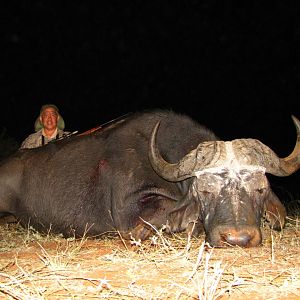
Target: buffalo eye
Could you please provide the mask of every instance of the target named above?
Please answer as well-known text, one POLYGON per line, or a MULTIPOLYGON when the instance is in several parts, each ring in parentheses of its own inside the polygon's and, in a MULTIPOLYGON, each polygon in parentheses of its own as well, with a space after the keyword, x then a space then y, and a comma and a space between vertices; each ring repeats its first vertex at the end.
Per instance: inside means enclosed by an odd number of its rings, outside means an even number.
POLYGON ((148 205, 158 200, 159 200, 159 198, 157 194, 149 194, 145 195, 139 199, 139 202, 143 205, 148 205))
POLYGON ((266 189, 264 188, 258 188, 257 191, 259 194, 263 194, 264 193, 266 189))

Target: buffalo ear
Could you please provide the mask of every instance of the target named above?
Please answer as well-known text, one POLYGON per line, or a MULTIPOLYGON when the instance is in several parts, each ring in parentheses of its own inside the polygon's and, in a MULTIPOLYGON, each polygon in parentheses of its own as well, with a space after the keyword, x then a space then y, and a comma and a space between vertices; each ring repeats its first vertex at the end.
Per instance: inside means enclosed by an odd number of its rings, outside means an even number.
POLYGON ((285 208, 273 191, 270 191, 270 193, 268 197, 265 201, 264 210, 265 208, 266 217, 269 222, 270 222, 270 226, 276 230, 282 230, 285 224, 285 219, 287 214, 285 208))
POLYGON ((198 236, 203 230, 202 223, 199 218, 200 212, 200 204, 195 198, 185 197, 169 214, 168 221, 169 231, 174 232, 180 232, 185 230, 188 235, 198 236))

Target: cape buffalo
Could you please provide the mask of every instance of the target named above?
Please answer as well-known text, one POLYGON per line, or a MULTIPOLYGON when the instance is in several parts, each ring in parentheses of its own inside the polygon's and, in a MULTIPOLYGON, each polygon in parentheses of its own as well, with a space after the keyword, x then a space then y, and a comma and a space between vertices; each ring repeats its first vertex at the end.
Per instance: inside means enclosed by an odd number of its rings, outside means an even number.
POLYGON ((207 241, 213 246, 237 245, 247 247, 258 246, 261 242, 260 222, 265 213, 272 227, 279 229, 284 226, 286 212, 284 207, 271 189, 265 174, 270 173, 276 176, 288 176, 300 168, 300 122, 293 116, 298 138, 296 146, 292 154, 285 158, 279 158, 273 151, 258 140, 250 139, 239 139, 228 142, 220 141, 212 131, 197 123, 187 116, 168 111, 156 111, 135 113, 90 134, 70 137, 39 148, 20 150, 0 164, 0 212, 13 214, 25 226, 29 224, 40 231, 62 233, 66 236, 81 235, 97 236, 108 231, 116 230, 126 238, 144 239, 149 237, 153 227, 160 228, 165 224, 168 232, 187 231, 196 235, 204 228, 207 241))

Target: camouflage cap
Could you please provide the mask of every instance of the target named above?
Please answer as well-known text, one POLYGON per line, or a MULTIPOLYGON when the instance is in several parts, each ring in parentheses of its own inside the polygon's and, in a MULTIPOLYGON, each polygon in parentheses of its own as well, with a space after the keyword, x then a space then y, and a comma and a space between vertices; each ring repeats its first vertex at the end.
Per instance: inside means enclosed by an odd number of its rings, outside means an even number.
POLYGON ((59 110, 57 106, 53 104, 46 104, 41 107, 39 116, 37 118, 34 124, 34 128, 36 132, 42 129, 43 127, 43 125, 40 120, 40 117, 43 111, 48 108, 52 108, 56 111, 58 115, 57 128, 61 130, 64 130, 65 126, 65 124, 64 120, 61 115, 60 116, 59 110))

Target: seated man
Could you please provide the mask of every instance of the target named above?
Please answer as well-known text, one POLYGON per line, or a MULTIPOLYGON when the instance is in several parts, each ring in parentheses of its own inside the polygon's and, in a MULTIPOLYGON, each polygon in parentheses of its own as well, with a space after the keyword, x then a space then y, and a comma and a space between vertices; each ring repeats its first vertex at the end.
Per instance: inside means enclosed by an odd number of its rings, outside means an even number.
POLYGON ((39 147, 45 145, 51 141, 57 139, 62 138, 71 133, 63 131, 65 126, 64 120, 59 113, 57 106, 53 104, 46 104, 41 107, 40 113, 38 118, 36 119, 34 127, 36 132, 28 136, 22 143, 20 149, 29 148, 34 148, 39 147))

